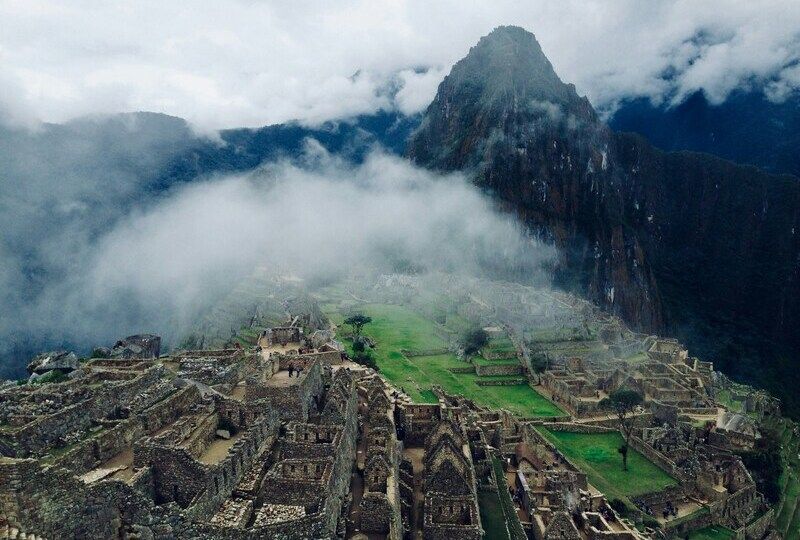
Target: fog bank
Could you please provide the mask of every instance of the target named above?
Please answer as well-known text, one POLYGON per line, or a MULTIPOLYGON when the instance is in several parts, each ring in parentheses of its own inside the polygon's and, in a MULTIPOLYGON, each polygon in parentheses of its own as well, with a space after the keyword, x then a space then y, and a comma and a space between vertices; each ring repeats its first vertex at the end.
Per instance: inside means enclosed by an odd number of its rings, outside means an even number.
MULTIPOLYGON (((201 179, 175 189, 151 204, 136 206, 107 231, 71 238, 68 270, 39 284, 36 295, 3 295, 0 311, 15 314, 0 322, 0 339, 7 344, 3 352, 7 358, 13 346, 33 337, 49 344, 62 342, 81 347, 110 343, 117 337, 138 332, 153 332, 175 341, 219 297, 259 266, 307 278, 328 279, 362 267, 382 271, 413 271, 437 270, 546 282, 555 251, 526 234, 512 216, 497 212, 490 201, 460 175, 441 176, 415 167, 405 160, 376 151, 358 166, 332 156, 311 140, 302 160, 271 162, 249 173, 201 179)), ((16 257, 2 258, 0 277, 6 290, 24 290, 31 286, 16 257)), ((48 255, 57 258, 59 230, 45 231, 48 255)))

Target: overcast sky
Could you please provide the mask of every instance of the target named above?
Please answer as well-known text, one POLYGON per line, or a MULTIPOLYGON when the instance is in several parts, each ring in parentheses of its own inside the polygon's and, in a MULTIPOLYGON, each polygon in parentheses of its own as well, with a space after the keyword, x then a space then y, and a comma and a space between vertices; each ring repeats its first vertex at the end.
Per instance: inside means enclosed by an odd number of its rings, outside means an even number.
POLYGON ((403 1, 272 2, 252 0, 136 1, 104 2, 49 0, 0 0, 0 121, 31 125, 39 120, 59 122, 85 114, 143 110, 162 112, 186 118, 202 130, 271 124, 293 119, 314 123, 395 107, 408 113, 424 109, 442 78, 481 36, 502 24, 520 25, 535 33, 562 79, 573 83, 601 109, 607 109, 624 96, 643 96, 673 100, 702 87, 713 100, 723 100, 731 90, 744 85, 762 85, 775 100, 800 87, 800 4, 797 0, 753 1, 540 0, 523 2, 403 1), (386 97, 399 88, 395 100, 386 97))

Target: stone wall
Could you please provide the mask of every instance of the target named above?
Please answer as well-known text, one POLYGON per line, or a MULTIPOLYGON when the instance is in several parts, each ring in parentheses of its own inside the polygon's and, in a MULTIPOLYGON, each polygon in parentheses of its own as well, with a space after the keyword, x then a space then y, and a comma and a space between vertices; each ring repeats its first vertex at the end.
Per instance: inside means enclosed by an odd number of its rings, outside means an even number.
POLYGON ((249 382, 245 388, 245 399, 249 401, 266 400, 272 408, 278 411, 282 420, 306 421, 314 404, 322 393, 323 385, 321 365, 319 361, 310 361, 299 381, 287 386, 273 386, 249 382))
POLYGON ((666 456, 641 440, 639 437, 631 436, 629 440, 630 447, 644 455, 649 460, 668 474, 682 482, 686 481, 683 471, 671 460, 666 456))
POLYGON ((266 411, 265 415, 248 428, 232 446, 223 460, 213 465, 208 465, 197 461, 192 453, 184 448, 178 448, 147 438, 134 445, 134 467, 150 467, 153 472, 154 495, 157 503, 174 502, 185 509, 192 505, 192 512, 200 516, 209 513, 227 498, 261 452, 272 445, 277 435, 279 425, 276 412, 266 411))
POLYGON ((429 349, 419 350, 421 349, 412 350, 402 349, 401 351, 404 356, 409 357, 435 356, 447 354, 451 351, 447 348, 437 348, 435 349, 429 349))
POLYGON ((407 446, 419 446, 424 444, 425 439, 438 422, 441 416, 441 410, 439 404, 413 405, 401 404, 395 408, 396 422, 398 432, 402 434, 404 442, 407 446))
POLYGON ((308 368, 313 362, 317 360, 322 364, 337 365, 342 362, 342 354, 338 351, 326 351, 322 352, 306 353, 294 355, 288 355, 277 353, 273 353, 270 357, 274 357, 277 361, 279 369, 286 370, 291 366, 308 368))
POLYGON ((618 431, 613 428, 597 425, 581 423, 559 422, 554 423, 550 423, 544 424, 546 428, 552 431, 567 432, 590 434, 591 433, 612 433, 618 431))
POLYGON ((527 380, 523 378, 518 379, 498 380, 476 380, 475 384, 479 386, 514 386, 527 383, 527 380))
POLYGON ((368 492, 363 495, 360 505, 361 509, 361 530, 367 533, 389 534, 394 518, 394 510, 386 494, 378 492, 368 492))
POLYGON ((476 373, 476 368, 473 364, 468 366, 462 367, 449 368, 448 371, 455 374, 469 374, 476 373))
MULTIPOLYGON (((16 457, 25 457, 33 455, 39 455, 53 447, 58 447, 60 440, 87 431, 92 425, 92 421, 102 419, 112 415, 123 404, 132 400, 162 379, 165 373, 163 366, 154 366, 141 373, 131 372, 104 372, 101 377, 94 376, 102 386, 98 387, 87 399, 67 406, 53 414, 37 417, 22 427, 4 434, 3 448, 16 457), (116 378, 120 380, 109 383, 116 378)), ((82 380, 75 384, 85 384, 82 380)), ((61 387, 62 392, 67 387, 61 387)))
POLYGON ((499 364, 483 365, 475 364, 475 371, 478 376, 516 375, 521 375, 523 372, 522 366, 518 364, 499 364))
POLYGON ((156 508, 148 498, 127 484, 116 481, 106 481, 88 485, 64 469, 56 468, 42 468, 39 463, 28 459, 0 458, 0 485, 7 487, 0 497, 0 522, 4 521, 17 528, 49 538, 118 538, 124 524, 152 529, 150 534, 161 533, 161 537, 174 537, 173 526, 177 518, 176 507, 156 508))

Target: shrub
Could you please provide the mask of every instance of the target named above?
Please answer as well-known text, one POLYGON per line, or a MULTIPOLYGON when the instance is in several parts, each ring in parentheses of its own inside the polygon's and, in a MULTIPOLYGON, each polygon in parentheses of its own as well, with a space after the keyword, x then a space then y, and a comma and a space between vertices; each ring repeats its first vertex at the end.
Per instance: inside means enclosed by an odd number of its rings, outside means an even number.
POLYGON ((626 504, 622 500, 615 498, 610 501, 609 504, 614 511, 615 511, 622 517, 626 516, 628 510, 626 504))
POLYGON ((32 381, 32 385, 33 384, 60 383, 66 381, 68 377, 61 371, 56 369, 51 371, 32 381))
POLYGON ((488 343, 488 334, 481 328, 477 328, 467 332, 462 339, 462 344, 465 354, 470 355, 475 354, 488 343))
POLYGON ((644 515, 643 518, 642 522, 644 526, 649 527, 654 529, 658 529, 662 527, 661 526, 659 522, 653 517, 648 515, 644 515))
POLYGON ((374 358, 369 352, 358 352, 353 355, 353 361, 361 365, 374 369, 375 371, 379 370, 374 358))

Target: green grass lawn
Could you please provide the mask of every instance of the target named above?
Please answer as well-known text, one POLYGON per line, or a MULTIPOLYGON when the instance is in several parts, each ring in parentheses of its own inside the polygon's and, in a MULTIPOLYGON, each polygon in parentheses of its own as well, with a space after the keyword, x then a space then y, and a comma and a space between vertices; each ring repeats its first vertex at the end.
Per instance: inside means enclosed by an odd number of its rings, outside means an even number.
POLYGON ((516 348, 510 338, 506 336, 503 337, 491 339, 483 349, 485 351, 498 354, 506 354, 510 356, 516 356, 516 348))
POLYGON ((481 522, 484 530, 484 538, 487 540, 510 540, 510 538, 504 517, 502 506, 498 496, 496 492, 479 491, 478 498, 481 522))
MULTIPOLYGON (((359 307, 359 311, 371 317, 373 321, 364 327, 363 333, 376 343, 374 351, 376 362, 382 374, 399 387, 403 388, 416 403, 432 403, 436 401, 430 389, 436 383, 449 393, 461 394, 483 406, 507 409, 513 413, 526 417, 550 417, 564 415, 563 411, 526 384, 503 386, 480 386, 475 383, 479 378, 474 374, 453 374, 449 369, 469 367, 469 363, 459 360, 453 353, 432 356, 406 357, 402 350, 425 350, 446 348, 448 344, 440 335, 436 323, 403 306, 378 304, 367 304, 359 307)), ((507 379, 520 377, 484 377, 480 379, 507 379)))
POLYGON ((690 540, 732 540, 735 536, 734 532, 722 526, 709 526, 690 534, 690 540))
POLYGON ((546 437, 575 465, 587 474, 589 482, 612 499, 618 498, 624 501, 629 497, 659 490, 677 484, 675 480, 639 453, 631 449, 628 455, 628 472, 622 469, 622 459, 618 451, 623 441, 619 433, 588 434, 552 431, 543 428, 539 431, 546 437))
POLYGON ((497 457, 492 457, 492 465, 494 470, 497 483, 497 494, 499 498, 500 506, 506 525, 509 537, 515 540, 525 540, 527 537, 516 514, 516 508, 509 494, 508 487, 502 465, 497 457))
POLYGON ((793 434, 793 424, 790 420, 782 419, 777 423, 772 418, 766 421, 772 428, 777 429, 780 437, 782 452, 783 469, 779 483, 781 490, 781 497, 779 502, 776 506, 776 522, 778 530, 782 532, 786 540, 795 540, 800 539, 800 459, 798 455, 800 448, 797 438, 793 434))

